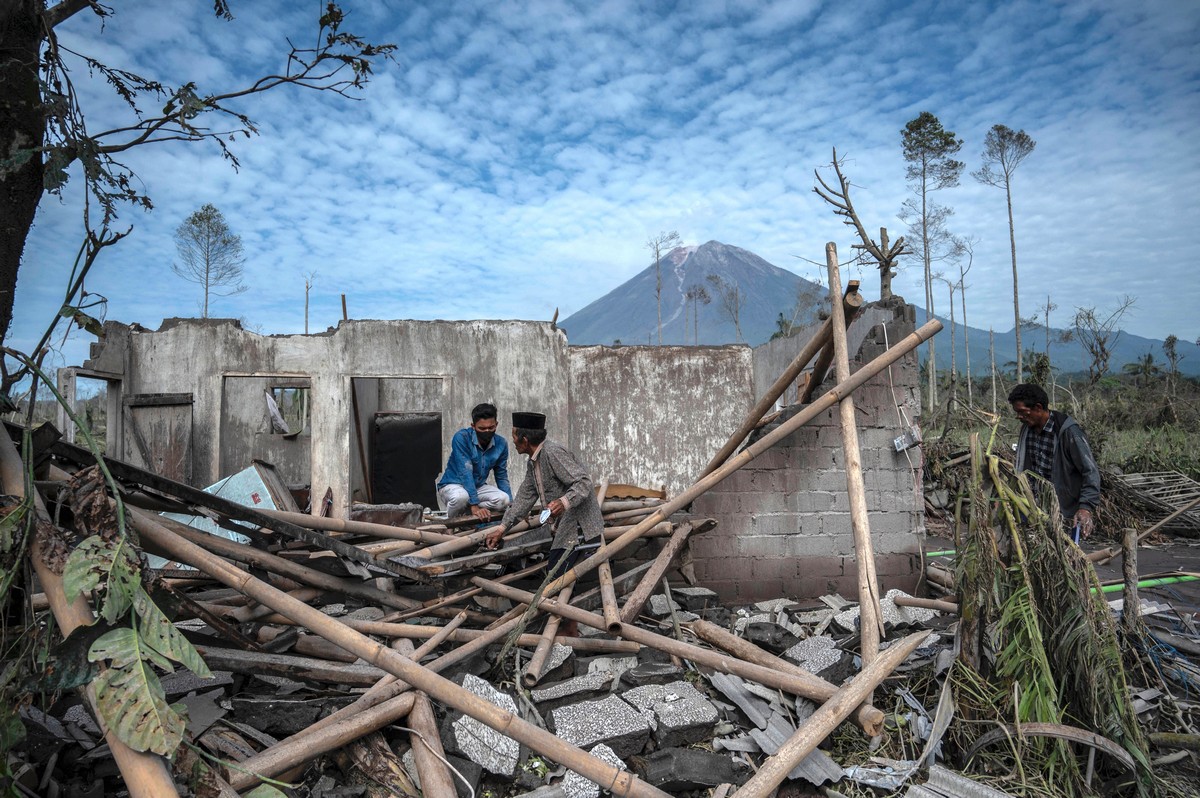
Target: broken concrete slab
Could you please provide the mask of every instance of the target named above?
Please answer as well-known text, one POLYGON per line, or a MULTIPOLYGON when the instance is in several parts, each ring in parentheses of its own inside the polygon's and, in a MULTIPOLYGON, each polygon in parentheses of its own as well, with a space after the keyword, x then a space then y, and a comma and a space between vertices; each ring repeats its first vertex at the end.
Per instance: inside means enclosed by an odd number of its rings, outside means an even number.
POLYGON ((657 747, 664 748, 685 745, 711 739, 714 727, 718 720, 718 712, 702 693, 686 681, 677 681, 662 685, 655 684, 634 688, 623 693, 621 697, 640 710, 652 713, 656 725, 653 734, 657 747))
POLYGON ((669 662, 645 662, 620 674, 620 684, 637 687, 653 684, 660 685, 675 681, 682 677, 684 669, 669 662))
POLYGON ((701 612, 711 607, 720 605, 719 596, 715 591, 702 587, 672 587, 672 595, 675 600, 682 605, 685 610, 695 613, 701 612))
POLYGON ((669 616, 673 610, 677 612, 683 608, 673 600, 669 601, 664 595, 657 593, 651 595, 646 609, 651 616, 657 618, 663 618, 669 616))
MULTIPOLYGON (((469 716, 454 712, 447 715, 443 728, 442 740, 446 751, 465 757, 489 772, 508 777, 513 776, 520 754, 520 744, 515 740, 500 733, 469 716)), ((516 704, 511 696, 498 690, 487 682, 471 674, 463 674, 455 680, 466 690, 508 712, 517 714, 516 704)))
MULTIPOLYGON (((572 771, 568 771, 560 786, 566 798, 598 798, 601 792, 601 786, 583 776, 572 771)), ((592 748, 589 753, 593 756, 607 763, 623 770, 628 769, 624 763, 610 747, 603 743, 592 748)))
POLYGON ((604 699, 580 703, 558 708, 549 713, 548 722, 555 734, 564 740, 580 748, 589 748, 599 743, 605 743, 622 759, 640 753, 648 742, 651 731, 650 720, 628 703, 615 695, 604 699))
POLYGON ((640 777, 650 784, 668 792, 679 792, 717 786, 721 784, 744 784, 751 775, 749 766, 725 754, 714 753, 692 748, 669 748, 656 751, 635 763, 640 777))
POLYGON ((832 637, 824 636, 805 638, 781 654, 783 658, 820 677, 835 684, 840 684, 853 670, 853 656, 838 648, 836 641, 832 637))
POLYGON ((530 699, 544 711, 586 700, 598 699, 609 690, 614 678, 612 673, 607 671, 597 671, 597 672, 573 678, 535 689, 530 692, 530 699))

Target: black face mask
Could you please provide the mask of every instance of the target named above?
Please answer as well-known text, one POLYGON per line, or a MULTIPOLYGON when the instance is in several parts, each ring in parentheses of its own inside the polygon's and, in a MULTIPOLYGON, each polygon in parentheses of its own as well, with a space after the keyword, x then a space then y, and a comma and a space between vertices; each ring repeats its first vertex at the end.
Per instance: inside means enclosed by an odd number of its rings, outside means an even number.
POLYGON ((480 445, 481 446, 486 448, 491 442, 495 434, 494 432, 484 432, 476 431, 477 438, 480 445))

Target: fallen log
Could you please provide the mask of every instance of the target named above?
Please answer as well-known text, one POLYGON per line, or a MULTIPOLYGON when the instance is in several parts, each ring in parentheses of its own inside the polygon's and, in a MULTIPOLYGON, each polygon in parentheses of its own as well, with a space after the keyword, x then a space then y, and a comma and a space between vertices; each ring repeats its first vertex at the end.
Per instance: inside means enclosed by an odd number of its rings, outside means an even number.
POLYGON ((372 687, 386 673, 372 666, 350 664, 311 657, 242 651, 197 644, 195 647, 210 668, 253 675, 274 675, 298 681, 307 681, 348 685, 354 687, 372 687))

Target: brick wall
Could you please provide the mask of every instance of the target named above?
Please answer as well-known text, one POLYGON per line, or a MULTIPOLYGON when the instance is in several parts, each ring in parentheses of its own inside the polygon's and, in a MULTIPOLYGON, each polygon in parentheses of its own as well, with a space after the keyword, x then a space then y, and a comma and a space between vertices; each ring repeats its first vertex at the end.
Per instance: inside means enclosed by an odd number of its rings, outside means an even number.
MULTIPOLYGON (((838 411, 836 406, 787 438, 697 500, 692 507, 696 515, 716 517, 719 527, 691 541, 691 548, 697 579, 730 602, 745 602, 780 597, 806 598, 836 592, 852 599, 857 597, 857 574, 838 411)), ((896 453, 892 443, 908 423, 917 424, 920 404, 915 356, 910 354, 854 392, 868 515, 882 590, 894 587, 911 590, 917 580, 920 547, 924 536, 923 507, 919 491, 921 450, 896 453)), ((901 308, 894 320, 876 325, 866 336, 852 371, 913 331, 911 313, 901 308)), ((815 395, 819 396, 834 385, 831 376, 815 395)))

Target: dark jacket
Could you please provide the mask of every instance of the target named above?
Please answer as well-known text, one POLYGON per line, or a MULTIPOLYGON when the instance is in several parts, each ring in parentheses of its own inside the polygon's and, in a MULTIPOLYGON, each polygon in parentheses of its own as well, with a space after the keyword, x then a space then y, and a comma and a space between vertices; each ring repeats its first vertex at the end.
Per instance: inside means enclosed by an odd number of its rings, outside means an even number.
POLYGON ((535 459, 531 457, 522 483, 501 522, 506 531, 525 518, 539 498, 535 470, 540 470, 547 505, 556 499, 562 499, 567 506, 554 525, 552 548, 563 549, 582 541, 597 540, 603 531, 603 521, 588 471, 574 454, 557 442, 547 439, 541 445, 535 459))
MULTIPOLYGON (((1082 427, 1071 417, 1060 411, 1051 410, 1057 432, 1050 480, 1054 487, 1063 516, 1070 521, 1081 506, 1094 512, 1099 503, 1101 491, 1101 475, 1082 427)), ((1016 468, 1018 472, 1025 470, 1029 427, 1022 425, 1016 456, 1016 468)))

